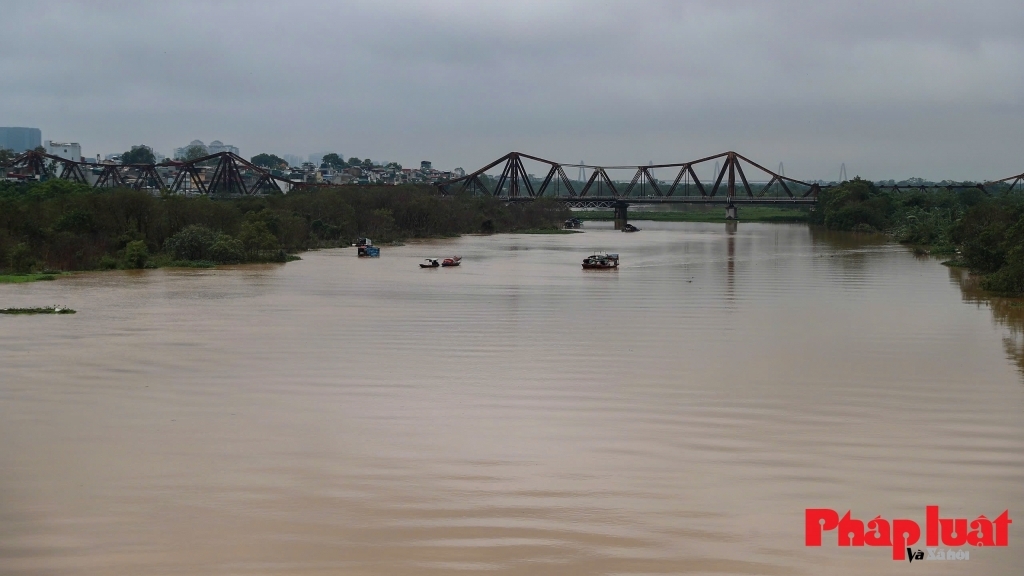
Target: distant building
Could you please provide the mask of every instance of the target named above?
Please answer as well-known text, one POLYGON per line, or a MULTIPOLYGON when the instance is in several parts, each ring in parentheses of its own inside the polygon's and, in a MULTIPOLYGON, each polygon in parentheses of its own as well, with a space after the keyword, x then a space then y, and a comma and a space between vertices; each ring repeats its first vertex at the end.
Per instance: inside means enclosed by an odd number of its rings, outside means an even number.
POLYGON ((81 144, 77 143, 70 143, 54 142, 47 140, 44 145, 47 154, 78 162, 82 160, 81 144))
POLYGON ((309 162, 319 165, 323 162, 323 158, 331 152, 317 152, 309 155, 308 158, 309 162))
POLYGON ((298 167, 302 165, 304 161, 301 156, 290 154, 284 154, 282 157, 288 164, 291 167, 298 167))
POLYGON ((0 127, 0 148, 13 150, 15 153, 19 153, 31 150, 42 145, 41 138, 41 131, 37 128, 15 127, 0 127))
POLYGON ((228 152, 236 155, 240 155, 239 149, 232 145, 224 143, 218 140, 213 141, 207 146, 202 140, 193 140, 186 146, 174 149, 174 159, 183 159, 186 155, 188 148, 196 146, 202 147, 206 155, 215 154, 223 152, 228 152))
POLYGON ((423 171, 428 171, 432 170, 432 162, 428 161, 421 161, 420 166, 420 170, 423 171))
POLYGON ((209 154, 209 149, 202 141, 198 140, 194 140, 186 146, 180 148, 176 148, 174 152, 174 159, 184 159, 189 148, 196 146, 200 146, 204 151, 204 155, 209 154))
POLYGON ((234 146, 229 144, 225 144, 218 140, 213 140, 210 144, 208 148, 210 154, 214 154, 222 152, 228 152, 236 155, 240 155, 239 149, 234 146))

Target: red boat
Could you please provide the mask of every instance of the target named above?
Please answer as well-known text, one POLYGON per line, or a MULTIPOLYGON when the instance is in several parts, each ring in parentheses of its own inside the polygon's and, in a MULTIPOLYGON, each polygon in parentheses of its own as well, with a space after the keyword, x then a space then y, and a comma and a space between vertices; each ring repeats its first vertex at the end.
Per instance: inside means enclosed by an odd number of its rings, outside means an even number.
POLYGON ((441 263, 441 267, 446 267, 459 266, 461 262, 461 256, 454 256, 443 259, 441 263))

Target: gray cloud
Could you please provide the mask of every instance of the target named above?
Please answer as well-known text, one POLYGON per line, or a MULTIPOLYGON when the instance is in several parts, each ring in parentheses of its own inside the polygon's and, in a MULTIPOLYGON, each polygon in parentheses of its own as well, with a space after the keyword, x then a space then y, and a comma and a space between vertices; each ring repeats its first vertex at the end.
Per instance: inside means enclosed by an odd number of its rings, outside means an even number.
POLYGON ((1017 2, 454 2, 176 2, 0 3, 0 125, 38 125, 46 138, 81 140, 87 153, 114 152, 144 141, 165 152, 194 138, 235 143, 245 155, 335 150, 346 155, 474 168, 514 148, 565 162, 628 163, 677 161, 733 149, 770 166, 784 160, 790 176, 835 178, 841 161, 853 172, 870 177, 997 178, 1024 170, 1024 34, 1024 8, 1017 2))

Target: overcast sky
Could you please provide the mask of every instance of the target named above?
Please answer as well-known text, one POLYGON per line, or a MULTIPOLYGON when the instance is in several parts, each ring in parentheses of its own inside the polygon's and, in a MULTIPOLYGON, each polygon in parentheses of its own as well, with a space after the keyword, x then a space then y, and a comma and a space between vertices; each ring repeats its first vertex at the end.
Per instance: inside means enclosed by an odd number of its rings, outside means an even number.
POLYGON ((513 149, 558 161, 615 164, 683 161, 732 149, 773 168, 784 161, 787 177, 835 179, 844 161, 851 177, 989 179, 1024 172, 1024 2, 764 2, 430 1, 414 2, 240 1, 76 2, 0 0, 0 125, 41 127, 44 139, 79 141, 86 155, 115 152, 143 142, 166 154, 194 139, 238 145, 246 158, 260 152, 303 154, 326 151, 411 165, 428 158, 441 167, 474 169, 513 149))

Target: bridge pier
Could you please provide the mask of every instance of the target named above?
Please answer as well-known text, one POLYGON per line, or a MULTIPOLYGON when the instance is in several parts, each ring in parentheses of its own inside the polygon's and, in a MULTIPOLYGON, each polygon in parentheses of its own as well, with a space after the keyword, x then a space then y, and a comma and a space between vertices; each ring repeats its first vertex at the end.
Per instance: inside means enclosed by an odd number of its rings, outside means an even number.
POLYGON ((736 206, 730 202, 726 205, 726 220, 738 220, 738 210, 736 206))
POLYGON ((622 230, 627 225, 627 220, 628 204, 624 202, 616 202, 614 206, 614 230, 622 230))

